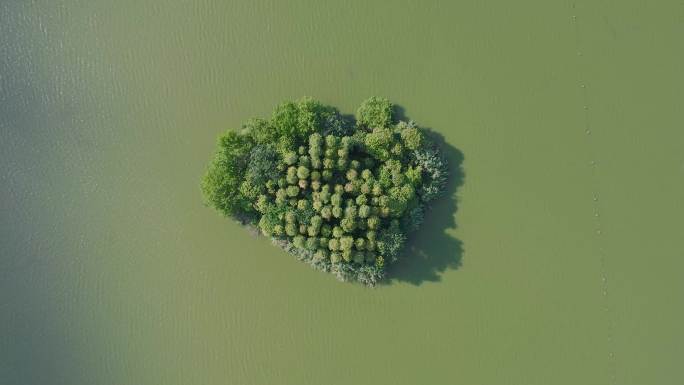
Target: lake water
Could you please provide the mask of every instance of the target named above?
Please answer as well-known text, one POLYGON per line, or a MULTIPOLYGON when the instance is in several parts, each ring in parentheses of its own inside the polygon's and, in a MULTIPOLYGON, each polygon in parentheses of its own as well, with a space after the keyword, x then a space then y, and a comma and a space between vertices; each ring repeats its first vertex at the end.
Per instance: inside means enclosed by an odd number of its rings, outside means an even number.
POLYGON ((681 1, 482 2, 354 1, 150 1, 4 0, 0 2, 0 384, 515 384, 678 384, 684 382, 683 226, 684 210, 684 74, 684 6, 681 1), (445 136, 453 162, 463 155, 463 184, 436 205, 390 284, 371 290, 342 282, 312 269, 203 206, 198 183, 220 133, 253 116, 266 116, 279 101, 310 95, 350 113, 369 95, 384 95, 403 107, 407 116, 445 136))

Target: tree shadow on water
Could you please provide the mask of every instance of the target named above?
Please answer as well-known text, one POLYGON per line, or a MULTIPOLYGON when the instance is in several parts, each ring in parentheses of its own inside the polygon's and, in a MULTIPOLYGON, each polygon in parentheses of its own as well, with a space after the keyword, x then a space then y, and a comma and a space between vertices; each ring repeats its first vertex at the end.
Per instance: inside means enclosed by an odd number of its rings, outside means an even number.
MULTIPOLYGON (((437 145, 448 162, 449 166, 449 175, 444 194, 428 205, 424 222, 418 230, 410 235, 405 248, 397 262, 388 268, 388 274, 389 282, 406 282, 416 285, 421 285, 424 281, 433 282, 440 281, 442 273, 448 269, 458 269, 462 264, 463 246, 461 241, 446 233, 447 229, 453 229, 457 227, 455 216, 458 207, 457 192, 458 188, 463 185, 465 177, 462 167, 464 156, 462 152, 448 143, 442 135, 429 128, 421 127, 427 132, 427 136, 437 145)), ((401 120, 411 120, 405 116, 403 107, 395 107, 395 116, 401 120)))

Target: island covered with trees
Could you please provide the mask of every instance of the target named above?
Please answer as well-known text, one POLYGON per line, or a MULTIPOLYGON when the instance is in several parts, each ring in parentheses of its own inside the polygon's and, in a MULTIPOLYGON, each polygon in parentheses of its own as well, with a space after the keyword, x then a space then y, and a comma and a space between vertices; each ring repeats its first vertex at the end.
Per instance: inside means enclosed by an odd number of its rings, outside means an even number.
POLYGON ((336 109, 309 98, 286 102, 276 107, 269 119, 251 118, 237 131, 231 130, 219 137, 217 151, 202 180, 201 186, 206 202, 224 215, 256 228, 280 247, 319 270, 330 272, 342 281, 356 281, 372 287, 384 278, 387 266, 397 262, 409 234, 419 228, 429 203, 443 192, 447 183, 448 166, 439 149, 414 122, 397 120, 393 105, 385 98, 372 97, 362 103, 354 118, 344 116, 336 109))

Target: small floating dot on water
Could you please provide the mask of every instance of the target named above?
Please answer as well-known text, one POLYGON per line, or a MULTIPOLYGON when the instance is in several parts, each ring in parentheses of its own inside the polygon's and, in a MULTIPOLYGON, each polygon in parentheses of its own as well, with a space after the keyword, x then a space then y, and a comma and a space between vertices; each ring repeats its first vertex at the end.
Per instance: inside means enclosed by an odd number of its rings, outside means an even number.
POLYGON ((601 230, 597 230, 596 233, 596 234, 600 235, 601 234, 601 230))
POLYGON ((596 217, 600 217, 600 214, 599 213, 595 213, 594 216, 596 217))
POLYGON ((588 110, 588 106, 584 105, 586 106, 583 106, 584 111, 585 110, 588 110))
POLYGON ((577 52, 578 57, 579 56, 582 56, 582 52, 577 52))
POLYGON ((590 133, 592 132, 588 129, 584 131, 586 132, 585 133, 588 135, 592 134, 590 133))
POLYGON ((593 201, 598 201, 598 197, 594 196, 593 199, 593 201))
POLYGON ((587 87, 583 84, 579 87, 584 88, 585 88, 587 87))

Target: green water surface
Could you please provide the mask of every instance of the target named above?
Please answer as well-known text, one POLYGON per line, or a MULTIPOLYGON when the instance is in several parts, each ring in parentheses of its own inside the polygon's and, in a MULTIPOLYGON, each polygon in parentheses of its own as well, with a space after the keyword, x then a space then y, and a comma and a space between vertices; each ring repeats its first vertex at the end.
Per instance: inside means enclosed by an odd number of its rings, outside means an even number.
POLYGON ((659 385, 684 383, 684 278, 684 107, 684 4, 680 1, 276 1, 0 0, 0 385, 274 384, 321 385, 441 384, 488 385, 608 384, 659 385), (252 116, 266 116, 279 101, 310 95, 349 114, 369 95, 385 96, 403 107, 407 116, 445 136, 453 162, 463 157, 463 184, 436 205, 390 284, 371 290, 317 272, 202 205, 199 181, 219 134, 252 116))

